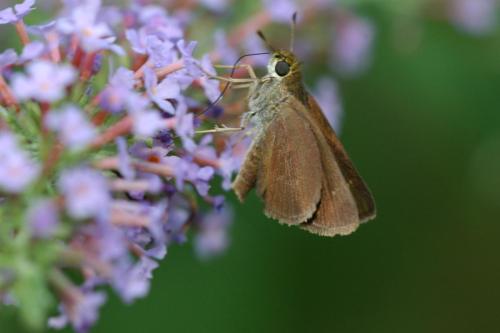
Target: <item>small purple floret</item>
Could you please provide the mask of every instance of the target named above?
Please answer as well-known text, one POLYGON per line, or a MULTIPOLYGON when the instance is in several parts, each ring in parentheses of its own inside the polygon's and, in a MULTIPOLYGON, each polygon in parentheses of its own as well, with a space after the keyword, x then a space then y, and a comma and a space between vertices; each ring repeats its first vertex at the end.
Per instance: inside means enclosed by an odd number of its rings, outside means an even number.
POLYGON ((53 236, 57 229, 60 223, 59 218, 59 214, 58 210, 57 205, 53 200, 44 199, 33 203, 29 210, 27 214, 27 222, 30 227, 32 235, 37 238, 49 238, 53 236))
POLYGON ((65 196, 65 204, 69 215, 78 219, 83 219, 93 217, 102 217, 108 214, 110 199, 110 195, 106 180, 102 174, 89 168, 82 167, 80 168, 65 170, 60 177, 58 184, 59 188, 65 196))
POLYGON ((80 109, 71 105, 69 105, 60 110, 51 111, 46 117, 46 124, 48 128, 57 132, 62 143, 64 143, 69 148, 73 150, 79 150, 85 148, 95 137, 97 131, 80 109))
POLYGON ((27 65, 27 75, 23 74, 15 74, 13 78, 12 88, 16 96, 21 100, 27 100, 32 98, 41 102, 54 102, 62 98, 65 94, 65 88, 71 84, 76 79, 76 71, 70 65, 58 65, 45 60, 37 60, 27 65))
POLYGON ((32 160, 27 153, 19 148, 16 138, 11 134, 7 132, 0 132, 0 188, 13 193, 17 193, 21 192, 37 178, 40 172, 40 168, 37 163, 32 160))

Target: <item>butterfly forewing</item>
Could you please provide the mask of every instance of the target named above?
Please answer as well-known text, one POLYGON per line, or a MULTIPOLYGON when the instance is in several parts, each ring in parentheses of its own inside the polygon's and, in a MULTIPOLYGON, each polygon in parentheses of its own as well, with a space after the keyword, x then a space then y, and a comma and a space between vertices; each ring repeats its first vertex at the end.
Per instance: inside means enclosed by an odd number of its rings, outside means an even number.
POLYGON ((299 224, 312 217, 316 210, 321 196, 322 171, 320 151, 315 137, 309 123, 300 114, 300 105, 293 97, 281 104, 279 111, 268 126, 262 139, 262 159, 258 173, 257 182, 257 191, 264 199, 266 215, 287 224, 299 224))

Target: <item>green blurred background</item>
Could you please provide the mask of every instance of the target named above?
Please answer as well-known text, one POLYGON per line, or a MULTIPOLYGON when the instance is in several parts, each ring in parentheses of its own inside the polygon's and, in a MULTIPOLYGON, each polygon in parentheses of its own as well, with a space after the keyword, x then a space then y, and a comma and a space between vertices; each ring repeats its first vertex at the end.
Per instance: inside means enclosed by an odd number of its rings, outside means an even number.
MULTIPOLYGON (((149 296, 129 306, 123 304, 113 295, 102 311, 100 320, 91 332, 354 332, 498 332, 500 325, 500 218, 500 31, 480 38, 461 33, 442 20, 422 19, 420 43, 410 50, 398 48, 395 41, 394 13, 371 4, 366 10, 377 26, 373 64, 363 75, 354 79, 339 79, 345 114, 341 138, 359 170, 371 187, 378 205, 378 217, 348 237, 321 238, 294 228, 287 228, 265 218, 258 198, 253 193, 245 204, 239 204, 231 193, 236 218, 231 230, 232 244, 223 256, 207 262, 200 261, 193 254, 191 244, 170 247, 167 257, 155 274, 149 296)), ((0 314, 0 332, 22 332, 12 313, 5 311, 0 314)), ((304 72, 309 83, 315 79, 307 73, 319 72, 306 62, 304 72)))

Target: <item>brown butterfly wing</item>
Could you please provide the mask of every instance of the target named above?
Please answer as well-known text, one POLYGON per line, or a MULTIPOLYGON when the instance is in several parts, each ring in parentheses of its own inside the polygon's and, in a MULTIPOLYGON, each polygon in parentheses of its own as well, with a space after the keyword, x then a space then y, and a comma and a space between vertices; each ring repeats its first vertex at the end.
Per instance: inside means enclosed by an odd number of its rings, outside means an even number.
POLYGON ((309 126, 289 104, 283 104, 283 108, 270 123, 264 133, 256 138, 247 153, 241 168, 233 184, 233 188, 238 198, 243 201, 249 191, 256 186, 258 194, 265 200, 265 215, 286 224, 300 224, 312 217, 317 208, 321 194, 321 167, 319 151, 314 134, 309 126))
POLYGON ((251 189, 255 187, 256 182, 261 162, 262 146, 263 139, 261 138, 254 141, 247 152, 243 163, 234 182, 233 181, 232 187, 240 201, 243 201, 246 196, 251 189))
POLYGON ((346 152, 342 144, 329 124, 326 118, 315 100, 312 96, 309 96, 309 114, 312 120, 317 126, 321 132, 322 136, 325 138, 335 157, 337 163, 345 179, 349 185, 350 190, 356 202, 360 221, 362 223, 374 218, 376 214, 376 206, 372 195, 368 187, 359 174, 353 164, 346 152))
POLYGON ((245 161, 233 186, 241 201, 248 191, 257 185, 257 191, 264 199, 266 215, 287 224, 301 224, 302 228, 314 233, 326 236, 333 236, 337 234, 348 234, 355 230, 361 221, 374 216, 375 212, 373 200, 368 189, 354 168, 341 144, 314 100, 311 101, 311 110, 307 110, 297 99, 291 97, 280 106, 279 112, 268 126, 263 135, 256 140, 247 154, 245 161))
POLYGON ((262 158, 257 178, 257 191, 264 200, 266 215, 285 224, 300 224, 312 217, 317 209, 321 194, 322 171, 320 151, 316 139, 309 122, 302 118, 303 106, 293 98, 289 99, 281 104, 278 112, 269 125, 262 140, 262 158))
POLYGON ((359 226, 360 220, 357 205, 349 186, 342 173, 337 162, 334 157, 326 140, 323 136, 317 134, 320 129, 314 128, 317 135, 318 145, 320 149, 323 174, 321 198, 318 208, 314 216, 301 226, 304 229, 317 234, 325 236, 346 235, 351 233, 359 226))
POLYGON ((279 111, 267 127, 262 135, 258 137, 247 154, 240 172, 233 185, 236 193, 241 200, 255 184, 258 193, 264 200, 266 215, 283 223, 292 225, 302 223, 312 217, 317 209, 321 194, 322 171, 320 154, 314 134, 307 121, 302 118, 297 110, 297 106, 302 106, 293 101, 281 103, 279 111))

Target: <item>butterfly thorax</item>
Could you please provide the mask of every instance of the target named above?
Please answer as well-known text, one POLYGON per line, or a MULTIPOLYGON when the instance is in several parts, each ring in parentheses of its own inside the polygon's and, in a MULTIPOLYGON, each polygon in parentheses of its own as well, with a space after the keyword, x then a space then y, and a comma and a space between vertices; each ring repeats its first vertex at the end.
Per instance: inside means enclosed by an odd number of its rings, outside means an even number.
POLYGON ((275 52, 269 62, 268 69, 268 74, 263 77, 259 80, 250 88, 248 98, 248 104, 249 110, 248 115, 252 120, 256 127, 257 133, 262 132, 280 110, 280 106, 290 98, 295 98, 303 103, 307 103, 307 94, 303 86, 300 70, 300 64, 292 53, 286 50, 281 50, 275 52))
POLYGON ((276 79, 270 78, 265 80, 261 80, 252 87, 249 92, 248 99, 249 114, 252 118, 252 121, 257 129, 265 129, 266 125, 271 122, 274 117, 279 110, 279 105, 285 102, 289 97, 289 93, 284 89, 276 79))

